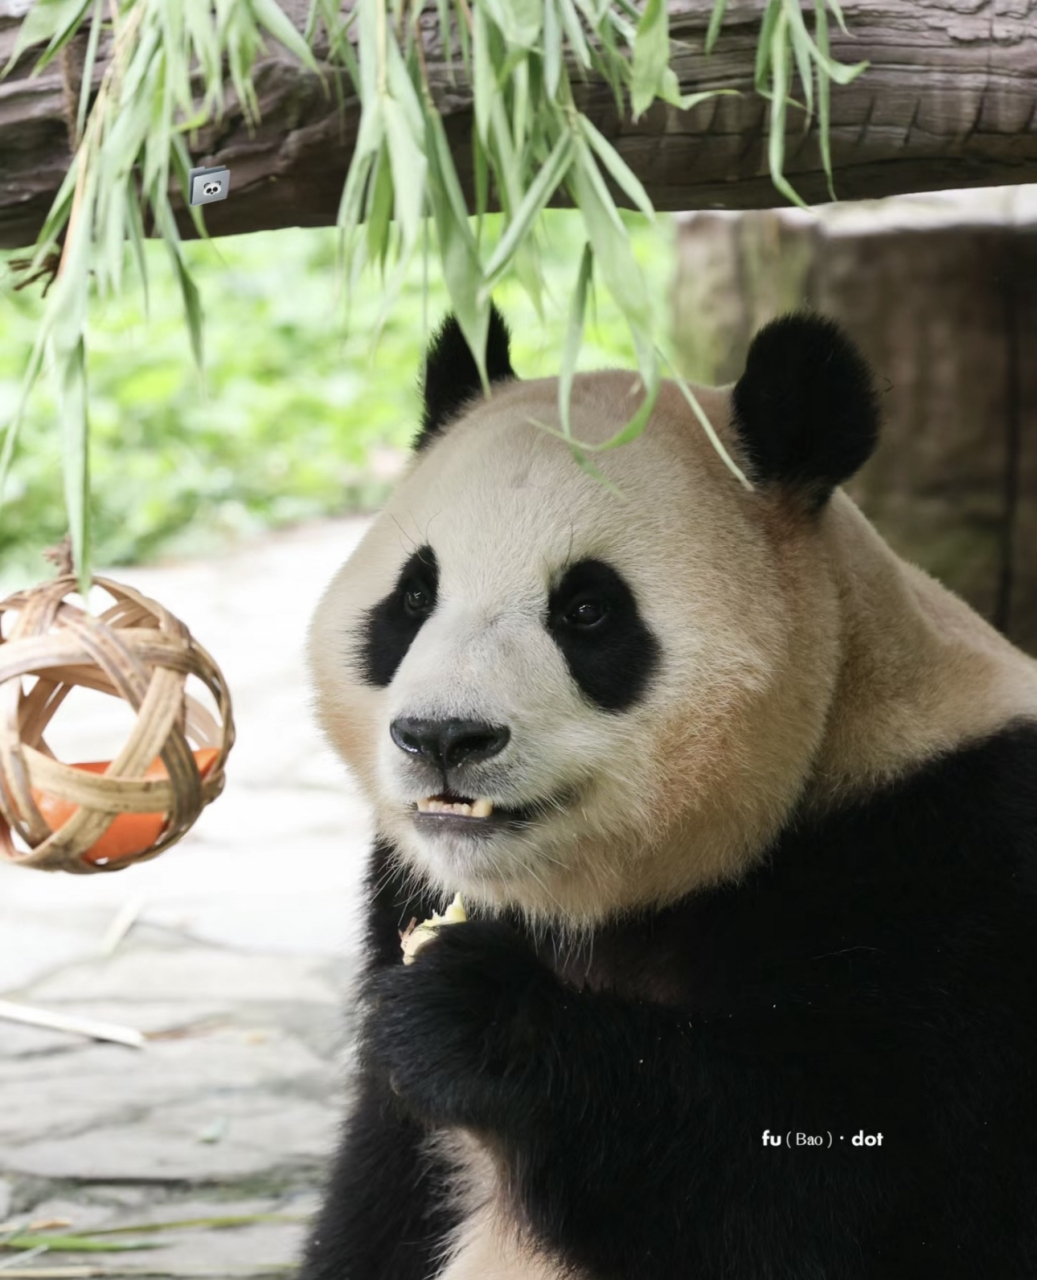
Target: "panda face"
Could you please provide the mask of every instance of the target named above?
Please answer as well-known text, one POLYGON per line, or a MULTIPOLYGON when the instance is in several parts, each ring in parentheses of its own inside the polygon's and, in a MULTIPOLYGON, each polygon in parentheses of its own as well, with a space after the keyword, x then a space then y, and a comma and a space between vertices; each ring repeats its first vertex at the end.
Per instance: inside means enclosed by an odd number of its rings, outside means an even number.
MULTIPOLYGON (((395 494, 325 594, 311 630, 310 657, 322 723, 373 803, 379 832, 413 871, 447 894, 460 890, 469 902, 583 923, 638 903, 659 903, 738 871, 788 816, 821 733, 835 672, 835 602, 810 523, 784 515, 782 502, 744 492, 709 444, 676 387, 665 383, 648 429, 638 441, 593 457, 618 494, 581 470, 562 441, 536 429, 530 418, 556 426, 557 383, 546 380, 501 384, 419 452, 395 494)), ((634 375, 611 371, 577 376, 573 396, 573 433, 587 442, 608 440, 636 407, 634 375)), ((717 425, 731 419, 731 393, 701 391, 700 400, 717 425)))

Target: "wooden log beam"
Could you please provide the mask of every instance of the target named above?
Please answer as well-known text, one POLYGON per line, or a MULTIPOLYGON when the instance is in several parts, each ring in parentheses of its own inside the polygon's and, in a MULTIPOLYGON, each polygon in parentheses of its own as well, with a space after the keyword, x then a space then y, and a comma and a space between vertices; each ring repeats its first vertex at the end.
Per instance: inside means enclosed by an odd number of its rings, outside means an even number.
MULTIPOLYGON (((869 61, 869 69, 849 86, 832 86, 831 145, 839 199, 863 199, 900 193, 1037 181, 1037 0, 842 0, 850 37, 832 27, 832 53, 843 62, 869 61)), ((578 89, 581 107, 616 146, 661 210, 767 208, 786 203, 770 184, 766 155, 767 104, 753 92, 753 68, 763 0, 731 0, 717 47, 708 59, 701 48, 713 0, 670 0, 671 34, 677 42, 674 67, 684 91, 737 88, 741 96, 712 99, 684 113, 659 102, 636 123, 618 115, 609 89, 593 82, 578 89)), ((212 235, 334 223, 358 122, 358 108, 343 72, 344 107, 282 49, 273 45, 254 72, 263 121, 251 134, 229 85, 225 118, 200 130, 191 151, 195 164, 227 164, 233 177, 230 199, 206 207, 206 223, 212 235)), ((69 163, 69 127, 83 39, 37 78, 29 78, 36 53, 27 54, 0 85, 0 248, 26 247, 34 241, 69 163)), ((463 80, 451 83, 430 10, 424 38, 433 85, 466 190, 470 188, 471 99, 463 80)), ((793 109, 788 125, 785 174, 808 203, 828 200, 815 127, 803 132, 801 115, 793 109)), ((20 19, 32 0, 0 0, 0 66, 10 57, 20 19)), ((307 0, 280 0, 299 29, 304 25, 307 0)), ((178 222, 185 238, 195 233, 177 193, 178 222)))

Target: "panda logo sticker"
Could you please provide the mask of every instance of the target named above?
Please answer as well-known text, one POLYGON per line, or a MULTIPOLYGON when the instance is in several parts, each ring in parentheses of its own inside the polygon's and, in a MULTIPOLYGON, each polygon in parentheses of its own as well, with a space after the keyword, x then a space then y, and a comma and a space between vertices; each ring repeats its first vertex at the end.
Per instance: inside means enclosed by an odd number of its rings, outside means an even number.
POLYGON ((230 174, 226 166, 212 166, 192 169, 189 173, 189 203, 195 206, 227 198, 229 191, 230 174))

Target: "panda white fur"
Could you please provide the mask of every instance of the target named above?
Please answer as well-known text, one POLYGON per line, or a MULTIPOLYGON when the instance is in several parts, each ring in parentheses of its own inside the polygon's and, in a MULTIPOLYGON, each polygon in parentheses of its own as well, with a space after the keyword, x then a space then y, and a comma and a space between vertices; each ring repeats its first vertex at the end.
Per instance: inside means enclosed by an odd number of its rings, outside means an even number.
MULTIPOLYGON (((405 478, 320 603, 309 648, 321 721, 374 807, 360 1083, 303 1269, 304 1280, 787 1280, 1020 1280, 1037 1275, 1037 666, 934 580, 896 557, 839 487, 873 452, 879 419, 869 371, 837 327, 814 316, 790 316, 760 331, 734 388, 697 390, 704 409, 756 484, 749 493, 722 463, 675 384, 665 383, 643 437, 594 458, 621 497, 578 468, 565 445, 529 423, 556 423, 557 381, 515 379, 503 319, 494 311, 487 354, 494 394, 485 400, 457 323, 448 319, 428 351, 423 426, 405 478), (399 929, 438 910, 460 890, 472 920, 441 931, 410 968, 400 965, 399 929), (435 795, 489 801, 472 811, 427 811, 435 795)), ((577 439, 606 440, 629 417, 643 390, 628 371, 577 375, 572 420, 577 439)))

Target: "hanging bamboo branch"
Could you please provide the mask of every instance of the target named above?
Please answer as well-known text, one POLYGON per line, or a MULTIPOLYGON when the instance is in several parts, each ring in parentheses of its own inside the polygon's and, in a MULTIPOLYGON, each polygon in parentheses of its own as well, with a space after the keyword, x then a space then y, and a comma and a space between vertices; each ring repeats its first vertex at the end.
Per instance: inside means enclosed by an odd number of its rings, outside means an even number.
MULTIPOLYGON (((580 345, 585 301, 597 273, 629 326, 645 395, 627 425, 603 446, 572 439, 566 402, 560 405, 564 436, 581 466, 599 476, 588 454, 625 443, 642 430, 658 394, 663 356, 652 329, 647 285, 618 212, 617 197, 653 218, 650 195, 622 155, 585 110, 587 86, 607 87, 620 114, 636 122, 658 101, 677 113, 736 90, 722 87, 684 92, 672 63, 676 55, 665 0, 446 0, 355 0, 344 16, 336 0, 315 0, 305 39, 274 0, 108 0, 82 0, 82 4, 38 5, 26 16, 8 69, 26 48, 47 41, 38 71, 88 31, 73 130, 76 153, 22 276, 38 273, 62 239, 60 263, 0 458, 0 498, 29 395, 47 358, 57 386, 65 434, 66 499, 77 574, 84 590, 90 579, 89 426, 85 354, 90 288, 102 295, 120 289, 127 239, 146 290, 143 241, 148 221, 165 242, 181 289, 194 360, 203 366, 201 302, 185 261, 170 193, 171 177, 185 193, 191 160, 185 137, 223 114, 226 72, 249 124, 258 124, 259 102, 252 76, 265 34, 328 84, 312 48, 321 27, 328 56, 345 68, 360 105, 359 124, 338 212, 349 289, 367 264, 392 262, 375 341, 419 244, 426 253, 425 220, 435 220, 436 247, 452 305, 487 386, 484 359, 491 288, 507 272, 514 272, 540 310, 542 275, 536 237, 540 213, 552 203, 572 203, 582 217, 587 237, 561 370, 561 386, 569 388, 580 345), (438 24, 439 55, 471 92, 474 199, 465 195, 432 83, 425 44, 428 21, 438 24), (91 95, 101 41, 112 47, 96 96, 91 95), (504 216, 495 237, 484 223, 492 197, 504 216)), ((864 68, 834 62, 828 48, 827 11, 842 25, 838 0, 814 0, 812 36, 798 0, 766 0, 756 48, 756 88, 771 101, 770 170, 779 191, 800 201, 784 174, 785 119, 797 75, 808 120, 814 109, 826 130, 830 80, 846 84, 864 68)), ((714 0, 707 44, 723 47, 726 0, 714 0)), ((680 383, 737 479, 746 480, 726 454, 684 382, 680 383)), ((200 209, 190 209, 195 230, 206 234, 200 209)), ((823 159, 831 181, 828 143, 823 159)))

